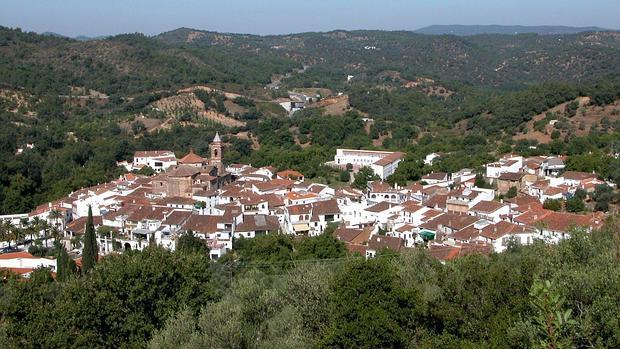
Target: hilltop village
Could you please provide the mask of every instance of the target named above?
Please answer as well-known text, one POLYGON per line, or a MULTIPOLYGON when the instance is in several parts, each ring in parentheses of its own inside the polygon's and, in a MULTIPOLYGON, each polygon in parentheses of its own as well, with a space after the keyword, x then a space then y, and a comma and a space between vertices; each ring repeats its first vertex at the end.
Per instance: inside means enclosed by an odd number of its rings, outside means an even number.
MULTIPOLYGON (((593 173, 564 171, 564 158, 552 156, 525 157, 509 154, 485 166, 486 172, 480 175, 468 168, 454 173, 430 173, 408 186, 392 186, 383 180, 395 171, 404 154, 397 152, 338 149, 334 159, 327 165, 356 172, 367 166, 378 180, 368 181, 366 188, 358 189, 348 186, 337 188, 306 181, 303 174, 293 170, 278 171, 272 167, 255 168, 246 164, 224 164, 222 160, 222 141, 217 133, 210 146, 210 158, 204 158, 192 151, 179 159, 169 150, 136 151, 132 162, 118 163, 129 171, 115 181, 76 191, 61 199, 39 206, 32 212, 1 217, 5 223, 16 227, 36 223, 31 235, 62 242, 79 264, 82 248, 79 238, 84 234, 89 208, 96 228, 99 255, 142 249, 152 244, 174 250, 180 235, 190 233, 204 240, 208 246, 211 259, 218 259, 231 250, 235 239, 248 239, 267 234, 289 234, 297 236, 317 236, 327 230, 346 245, 350 254, 371 258, 382 252, 426 247, 431 255, 442 261, 473 253, 502 253, 512 244, 528 245, 539 239, 552 244, 568 237, 572 229, 592 230, 601 227, 605 218, 603 213, 571 213, 547 208, 547 204, 594 192, 598 186, 608 185, 593 173), (131 172, 148 166, 156 173, 151 176, 138 175, 131 172), (49 235, 49 227, 57 233, 49 235)), ((11 269, 26 277, 35 268, 43 266, 55 269, 55 260, 36 257, 24 251, 29 243, 15 240, 12 249, 0 258, 0 267, 11 269)), ((430 164, 442 155, 430 153, 424 161, 430 164)), ((10 238, 3 244, 11 246, 10 238)))

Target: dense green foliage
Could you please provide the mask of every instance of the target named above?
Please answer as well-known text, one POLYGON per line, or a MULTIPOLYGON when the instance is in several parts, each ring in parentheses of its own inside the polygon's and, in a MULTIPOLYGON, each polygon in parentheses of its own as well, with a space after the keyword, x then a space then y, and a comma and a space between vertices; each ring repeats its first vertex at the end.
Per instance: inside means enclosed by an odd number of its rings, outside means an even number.
POLYGON ((247 239, 242 237, 234 240, 232 252, 225 255, 219 262, 233 266, 238 270, 242 270, 251 266, 266 272, 273 272, 288 269, 297 265, 304 260, 341 258, 346 256, 346 249, 344 243, 336 239, 332 234, 336 226, 328 225, 324 232, 318 236, 300 239, 293 239, 290 235, 272 234, 247 239))
POLYGON ((98 246, 97 239, 93 222, 92 209, 89 205, 88 215, 84 233, 83 242, 84 245, 82 259, 82 272, 87 273, 91 271, 94 267, 97 262, 98 258, 98 246))
POLYGON ((72 276, 76 275, 77 270, 75 262, 71 259, 63 245, 59 245, 57 248, 57 256, 56 260, 57 262, 57 266, 56 279, 59 281, 66 281, 72 276))
POLYGON ((362 348, 401 347, 421 348, 462 347, 532 348, 544 343, 557 343, 572 347, 617 347, 620 343, 620 325, 616 319, 620 308, 620 297, 617 291, 620 286, 620 242, 617 219, 612 219, 602 230, 591 233, 573 232, 572 237, 556 246, 539 243, 527 247, 513 246, 505 253, 488 256, 470 255, 442 265, 421 249, 397 254, 387 254, 372 260, 343 256, 337 242, 327 235, 291 243, 278 234, 245 241, 239 256, 263 263, 240 264, 238 259, 210 262, 206 253, 189 250, 172 253, 152 246, 143 251, 108 256, 87 275, 62 282, 53 280, 45 270, 36 271, 27 283, 10 278, 0 285, 0 346, 5 347, 58 347, 249 348, 283 347, 308 348, 358 347, 362 348), (265 249, 267 242, 281 241, 278 246, 292 246, 292 253, 265 249), (282 270, 280 260, 302 260, 306 261, 282 270), (548 317, 554 319, 549 328, 548 317))
POLYGON ((201 254, 209 254, 209 249, 206 244, 205 240, 201 239, 193 234, 193 232, 189 231, 182 234, 178 239, 176 245, 176 249, 179 253, 184 254, 198 253, 201 254))
POLYGON ((164 328, 155 334, 149 346, 153 348, 180 347, 234 348, 239 347, 264 348, 268 347, 325 348, 343 347, 370 348, 393 347, 428 348, 481 347, 516 348, 549 347, 552 343, 560 347, 615 347, 620 345, 620 328, 615 314, 620 310, 620 297, 616 291, 620 283, 620 270, 617 263, 620 245, 616 222, 605 229, 590 236, 579 232, 558 246, 535 245, 527 247, 516 247, 505 253, 488 257, 472 255, 444 265, 428 257, 424 251, 409 252, 396 257, 384 257, 369 261, 355 259, 334 263, 317 263, 300 267, 280 275, 269 275, 255 271, 241 275, 235 281, 226 296, 206 307, 197 315, 186 309, 169 318, 164 328))
POLYGON ((0 288, 1 297, 2 331, 7 337, 1 347, 48 347, 128 347, 143 346, 154 330, 161 327, 169 314, 184 305, 197 309, 208 302, 218 298, 227 283, 224 273, 217 271, 216 266, 211 264, 206 254, 175 254, 156 248, 106 257, 93 271, 86 276, 63 283, 53 282, 52 278, 42 279, 35 277, 29 282, 10 280, 0 288))

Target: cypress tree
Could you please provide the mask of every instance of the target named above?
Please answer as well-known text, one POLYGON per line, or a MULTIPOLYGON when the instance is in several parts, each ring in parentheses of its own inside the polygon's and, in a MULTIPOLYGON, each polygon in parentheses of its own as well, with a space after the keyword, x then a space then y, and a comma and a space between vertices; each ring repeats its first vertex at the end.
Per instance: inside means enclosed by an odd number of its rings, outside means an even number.
POLYGON ((58 246, 57 265, 57 281, 65 281, 72 272, 71 264, 72 262, 64 246, 58 246))
POLYGON ((88 217, 83 241, 84 247, 83 246, 82 265, 82 273, 86 273, 90 271, 94 266, 97 260, 97 252, 98 250, 93 221, 92 213, 92 209, 89 205, 88 217))

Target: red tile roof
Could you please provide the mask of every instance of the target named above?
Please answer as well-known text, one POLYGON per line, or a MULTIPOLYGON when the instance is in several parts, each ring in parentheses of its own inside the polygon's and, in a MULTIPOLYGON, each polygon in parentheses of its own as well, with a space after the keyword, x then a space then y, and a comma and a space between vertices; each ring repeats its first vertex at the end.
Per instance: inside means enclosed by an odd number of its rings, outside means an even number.
POLYGON ((368 248, 373 250, 378 251, 385 248, 394 251, 400 251, 404 246, 404 240, 398 237, 383 236, 377 235, 373 235, 368 242, 368 248))
POLYGON ((393 207, 397 205, 387 202, 383 201, 368 207, 364 209, 366 211, 376 213, 382 212, 392 208, 393 207))
POLYGON ((300 179, 304 177, 303 174, 297 171, 293 170, 285 170, 277 173, 277 176, 281 178, 288 179, 300 179))
POLYGON ((472 211, 486 213, 491 213, 496 211, 508 205, 506 204, 495 201, 480 201, 480 202, 473 206, 470 210, 472 211))
POLYGON ((404 153, 398 152, 394 152, 374 162, 374 165, 382 166, 386 166, 400 159, 404 156, 404 153))
POLYGON ((434 172, 421 177, 422 180, 447 180, 448 174, 443 172, 434 172))
MULTIPOLYGON (((85 231, 85 229, 88 217, 84 216, 77 219, 71 222, 66 226, 66 230, 69 231, 73 232, 77 234, 83 234, 85 231)), ((97 227, 102 225, 102 216, 93 216, 93 223, 94 227, 97 227)))
POLYGON ((178 211, 174 211, 167 216, 162 224, 169 225, 182 225, 192 214, 192 212, 188 211, 180 211, 176 210, 178 211))
POLYGON ((434 208, 439 208, 443 209, 446 208, 447 195, 439 194, 438 194, 425 201, 423 204, 427 207, 434 208))
POLYGON ((474 239, 480 235, 480 231, 473 226, 470 226, 466 228, 454 233, 450 235, 450 239, 451 238, 458 241, 470 241, 474 239))
POLYGON ((179 160, 179 163, 184 164, 201 164, 205 162, 205 159, 194 153, 193 148, 192 150, 191 148, 189 153, 179 160))
POLYGON ((396 191, 389 183, 381 181, 373 181, 368 184, 368 187, 370 191, 370 192, 391 193, 396 191))
POLYGON ((222 221, 222 217, 218 216, 198 215, 192 215, 185 223, 183 226, 183 230, 190 230, 197 233, 207 234, 208 233, 213 233, 218 231, 217 224, 222 221))
POLYGON ((479 220, 478 218, 471 216, 467 215, 463 215, 452 213, 446 213, 423 224, 422 227, 427 227, 430 229, 436 230, 440 226, 447 227, 452 229, 456 231, 460 230, 472 225, 479 220))
POLYGON ((453 246, 445 245, 433 245, 429 246, 429 254, 433 257, 439 260, 445 261, 452 260, 456 258, 471 254, 477 253, 486 254, 491 254, 493 247, 490 245, 485 244, 469 243, 464 243, 462 244, 453 246))
POLYGON ((327 215, 340 214, 341 211, 335 199, 319 201, 312 204, 312 212, 313 216, 320 215, 327 215))
POLYGON ((242 223, 236 226, 235 231, 238 232, 265 231, 277 231, 280 227, 278 219, 276 216, 258 215, 244 215, 242 223))
POLYGON ((287 209, 290 215, 295 215, 310 214, 312 206, 309 204, 299 204, 301 205, 296 205, 288 206, 287 209))
POLYGON ((597 175, 592 173, 584 172, 571 171, 567 171, 563 173, 562 177, 565 179, 579 181, 592 178, 597 178, 597 175))
POLYGON ((496 240, 504 236, 511 234, 516 234, 523 233, 527 232, 526 227, 503 221, 496 224, 487 226, 481 230, 480 235, 484 237, 489 239, 496 240))
POLYGON ((2 254, 0 254, 0 259, 4 260, 11 259, 21 258, 23 259, 25 258, 30 259, 35 258, 39 258, 41 257, 36 257, 29 253, 25 251, 17 251, 19 252, 14 252, 2 254))
POLYGON ((509 181, 513 182, 515 181, 519 181, 525 176, 525 172, 503 172, 498 178, 498 180, 509 181))

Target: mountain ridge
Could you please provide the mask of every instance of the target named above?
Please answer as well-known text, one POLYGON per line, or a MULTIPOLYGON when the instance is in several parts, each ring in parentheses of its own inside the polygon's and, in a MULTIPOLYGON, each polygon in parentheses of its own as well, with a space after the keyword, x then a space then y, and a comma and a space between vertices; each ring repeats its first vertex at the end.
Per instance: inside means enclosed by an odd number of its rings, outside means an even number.
POLYGON ((542 25, 538 26, 508 25, 431 25, 413 31, 416 33, 430 35, 449 35, 466 36, 486 34, 519 35, 521 34, 557 35, 575 34, 585 32, 615 31, 615 30, 592 26, 583 27, 569 26, 542 25))

